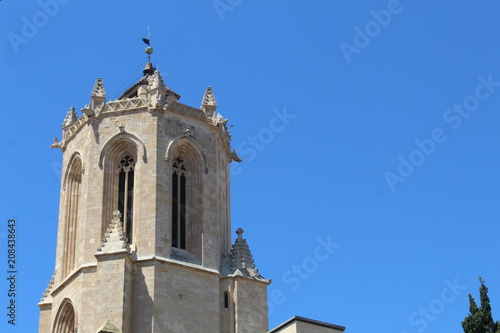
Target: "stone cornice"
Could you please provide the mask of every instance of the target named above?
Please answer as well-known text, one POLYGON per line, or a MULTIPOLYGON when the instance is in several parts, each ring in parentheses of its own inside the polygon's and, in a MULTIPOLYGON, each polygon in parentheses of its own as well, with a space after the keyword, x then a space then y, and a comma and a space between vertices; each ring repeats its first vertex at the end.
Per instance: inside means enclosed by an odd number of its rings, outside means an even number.
MULTIPOLYGON (((241 279, 261 283, 268 285, 271 283, 271 280, 259 280, 249 277, 234 274, 224 277, 221 274, 218 270, 195 264, 159 256, 148 256, 133 258, 126 251, 116 253, 104 253, 96 255, 102 257, 120 254, 128 254, 123 257, 128 258, 133 265, 151 262, 156 262, 169 264, 190 269, 195 271, 218 275, 217 276, 222 279, 241 279)), ((61 291, 62 289, 86 270, 93 269, 97 269, 97 263, 88 263, 81 266, 69 275, 58 285, 51 290, 49 296, 55 295, 61 291)), ((51 300, 45 299, 37 304, 40 306, 52 303, 51 300)))
POLYGON ((204 273, 216 274, 220 277, 222 277, 219 271, 214 269, 195 264, 177 260, 171 258, 167 258, 159 256, 151 256, 139 257, 134 260, 134 263, 157 262, 167 263, 189 268, 193 270, 206 272, 204 273))
POLYGON ((85 108, 82 109, 83 114, 78 119, 63 127, 63 136, 61 141, 58 141, 56 137, 50 148, 59 148, 64 151, 69 141, 74 138, 76 134, 80 132, 84 125, 88 124, 107 115, 126 112, 140 111, 149 112, 154 112, 158 111, 163 112, 168 111, 184 115, 201 121, 205 123, 216 133, 229 160, 235 159, 230 146, 231 136, 226 125, 228 121, 218 114, 207 115, 205 111, 178 102, 173 100, 168 102, 161 108, 153 106, 149 100, 141 97, 124 99, 111 100, 98 109, 91 112, 85 108))

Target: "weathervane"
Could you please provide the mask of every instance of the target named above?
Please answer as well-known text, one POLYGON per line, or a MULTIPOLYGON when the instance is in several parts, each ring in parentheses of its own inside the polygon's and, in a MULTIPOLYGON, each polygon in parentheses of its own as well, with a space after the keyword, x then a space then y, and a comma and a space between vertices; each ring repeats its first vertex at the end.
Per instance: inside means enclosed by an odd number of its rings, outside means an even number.
POLYGON ((148 62, 150 62, 150 57, 153 52, 153 48, 150 45, 150 38, 151 34, 150 33, 150 29, 148 25, 148 37, 146 38, 142 38, 142 41, 146 44, 148 45, 145 50, 145 53, 148 54, 148 62))

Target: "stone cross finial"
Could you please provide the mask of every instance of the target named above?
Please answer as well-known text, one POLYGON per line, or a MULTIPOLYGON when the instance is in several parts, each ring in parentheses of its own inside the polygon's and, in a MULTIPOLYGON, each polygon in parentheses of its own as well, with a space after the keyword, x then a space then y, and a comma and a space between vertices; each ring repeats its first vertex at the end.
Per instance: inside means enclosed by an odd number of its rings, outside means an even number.
POLYGON ((237 235, 238 233, 238 238, 241 239, 242 237, 243 232, 244 234, 244 230, 240 228, 238 228, 236 232, 237 235))

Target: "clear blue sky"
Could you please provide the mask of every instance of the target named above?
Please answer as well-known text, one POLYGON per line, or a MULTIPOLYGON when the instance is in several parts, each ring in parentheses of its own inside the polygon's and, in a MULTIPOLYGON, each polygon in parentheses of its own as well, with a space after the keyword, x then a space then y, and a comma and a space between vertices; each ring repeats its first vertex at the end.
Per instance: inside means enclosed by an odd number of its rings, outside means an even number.
POLYGON ((211 85, 219 104, 218 111, 230 120, 233 143, 245 161, 233 168, 231 189, 233 231, 242 226, 261 274, 272 279, 270 329, 295 314, 348 327, 346 332, 461 332, 461 322, 468 312, 468 292, 477 297, 478 276, 482 276, 490 289, 494 318, 500 320, 499 240, 500 196, 500 5, 498 1, 361 0, 275 1, 223 0, 215 1, 94 1, 60 0, 24 1, 4 0, 0 2, 0 100, 2 119, 0 127, 3 161, 0 165, 0 332, 35 332, 38 325, 38 301, 53 272, 59 199, 61 151, 48 149, 55 135, 60 138, 62 122, 69 107, 79 109, 88 103, 95 79, 102 76, 109 98, 115 98, 138 78, 146 60, 142 39, 151 25, 154 61, 170 87, 182 95, 181 102, 198 108, 206 86, 211 85), (18 325, 13 329, 6 324, 6 225, 9 217, 18 220, 18 325), (320 248, 322 243, 336 244, 320 248))

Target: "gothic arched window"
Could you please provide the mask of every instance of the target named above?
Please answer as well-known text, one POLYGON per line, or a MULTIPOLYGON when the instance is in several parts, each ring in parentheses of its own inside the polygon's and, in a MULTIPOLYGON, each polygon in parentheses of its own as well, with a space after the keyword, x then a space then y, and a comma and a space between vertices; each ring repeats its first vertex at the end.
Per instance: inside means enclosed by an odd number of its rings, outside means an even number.
POLYGON ((172 246, 181 249, 186 249, 186 168, 183 160, 179 157, 177 157, 172 166, 173 171, 172 174, 172 246))
MULTIPOLYGON (((102 213, 101 236, 103 238, 113 218, 113 212, 117 210, 120 211, 123 231, 128 243, 134 243, 134 193, 138 184, 140 184, 140 173, 141 163, 138 157, 138 148, 141 142, 131 134, 127 133, 121 133, 114 138, 110 139, 104 146, 100 154, 100 158, 99 166, 104 170, 103 181, 103 193, 102 200, 103 206, 102 213)), ((143 161, 146 161, 146 153, 144 145, 143 148, 143 161)))
POLYGON ((120 159, 118 165, 119 174, 118 179, 118 209, 122 215, 123 227, 126 238, 129 243, 132 241, 133 217, 134 183, 134 173, 135 161, 133 156, 127 154, 120 159))
POLYGON ((80 197, 80 190, 82 179, 82 162, 79 156, 75 155, 70 164, 68 172, 65 181, 65 193, 66 197, 65 214, 64 237, 63 241, 64 247, 61 272, 64 279, 76 266, 76 245, 77 233, 78 217, 80 197))
POLYGON ((204 164, 203 153, 199 147, 191 142, 188 139, 184 138, 175 143, 167 155, 171 156, 169 168, 169 185, 171 192, 169 205, 171 204, 170 228, 171 234, 172 257, 176 259, 196 263, 203 263, 203 257, 202 245, 203 235, 203 216, 204 212, 203 208, 204 204, 203 185, 203 168, 204 164))

